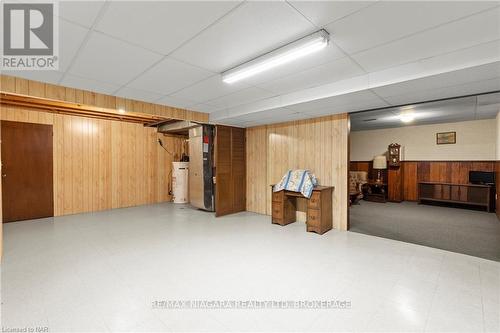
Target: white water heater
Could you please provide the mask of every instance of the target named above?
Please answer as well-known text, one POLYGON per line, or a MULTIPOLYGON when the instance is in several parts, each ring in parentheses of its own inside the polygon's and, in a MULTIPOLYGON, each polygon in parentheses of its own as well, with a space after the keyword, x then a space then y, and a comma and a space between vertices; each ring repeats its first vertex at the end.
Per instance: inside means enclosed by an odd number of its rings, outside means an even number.
POLYGON ((173 203, 185 203, 189 202, 188 189, 189 162, 172 162, 173 166, 172 177, 173 203))

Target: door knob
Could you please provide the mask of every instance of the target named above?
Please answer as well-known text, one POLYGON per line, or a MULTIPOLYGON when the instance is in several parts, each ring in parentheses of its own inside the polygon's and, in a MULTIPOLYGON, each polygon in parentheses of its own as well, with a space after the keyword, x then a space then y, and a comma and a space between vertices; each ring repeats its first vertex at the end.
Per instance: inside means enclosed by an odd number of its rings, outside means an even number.
POLYGON ((4 179, 7 175, 6 174, 2 174, 2 176, 4 179))

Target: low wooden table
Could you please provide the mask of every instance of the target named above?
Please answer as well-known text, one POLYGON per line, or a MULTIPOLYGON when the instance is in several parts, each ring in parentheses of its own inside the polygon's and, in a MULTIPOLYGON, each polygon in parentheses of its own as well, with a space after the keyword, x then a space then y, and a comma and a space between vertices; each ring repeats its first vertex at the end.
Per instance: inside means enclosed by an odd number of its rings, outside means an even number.
POLYGON ((369 201, 376 202, 380 202, 384 203, 387 202, 387 183, 372 181, 370 181, 363 185, 364 187, 368 187, 369 190, 365 192, 363 189, 363 199, 369 201))
MULTIPOLYGON (((306 230, 312 232, 322 234, 332 229, 333 225, 332 210, 332 193, 335 187, 325 186, 318 186, 313 189, 311 197, 307 201, 307 213, 306 230)), ((296 192, 283 190, 274 193, 271 186, 272 198, 272 223, 281 225, 283 226, 292 223, 296 221, 297 202, 296 198, 305 198, 300 192, 296 192)))
POLYGON ((459 204, 463 205, 484 207, 489 212, 495 212, 495 186, 491 185, 469 184, 438 182, 419 182, 418 203, 435 202, 454 204, 459 204))

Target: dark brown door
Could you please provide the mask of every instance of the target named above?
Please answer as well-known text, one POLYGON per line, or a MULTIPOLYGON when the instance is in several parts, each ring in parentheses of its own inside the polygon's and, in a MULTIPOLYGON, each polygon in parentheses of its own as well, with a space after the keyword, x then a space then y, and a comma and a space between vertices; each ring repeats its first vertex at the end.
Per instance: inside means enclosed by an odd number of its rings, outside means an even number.
POLYGON ((1 121, 1 148, 2 170, 2 197, 3 223, 8 222, 53 216, 53 143, 52 126, 39 124, 5 121, 1 121))
POLYGON ((232 169, 231 162, 231 127, 223 126, 218 125, 216 128, 215 151, 216 173, 216 203, 215 201, 216 216, 226 215, 232 213, 232 202, 233 188, 231 180, 231 173, 232 169))
POLYGON ((225 126, 217 125, 216 130, 215 150, 216 154, 216 203, 215 201, 216 216, 220 216, 234 213, 246 210, 246 174, 245 129, 225 126))

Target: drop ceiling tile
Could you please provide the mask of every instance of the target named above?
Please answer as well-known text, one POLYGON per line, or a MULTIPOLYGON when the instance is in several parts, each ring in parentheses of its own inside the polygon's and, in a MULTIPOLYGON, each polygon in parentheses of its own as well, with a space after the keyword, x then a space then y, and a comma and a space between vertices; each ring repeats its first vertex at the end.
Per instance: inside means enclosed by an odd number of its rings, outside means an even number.
POLYGON ((297 9, 317 26, 322 26, 335 21, 353 13, 376 2, 377 1, 351 1, 353 2, 345 1, 289 1, 289 3, 297 9))
POLYGON ((80 89, 107 94, 111 94, 115 91, 120 87, 119 85, 98 81, 77 76, 69 74, 66 74, 60 84, 64 86, 80 89))
POLYGON ((59 70, 66 71, 77 53, 79 49, 86 37, 89 30, 78 25, 73 24, 63 20, 59 20, 59 25, 59 70))
POLYGON ((163 95, 167 95, 200 81, 215 74, 205 70, 186 64, 170 58, 166 58, 144 73, 128 85, 133 88, 156 92, 163 95))
POLYGON ((155 51, 163 54, 167 54, 214 22, 239 4, 235 1, 192 1, 113 1, 96 27, 97 30, 155 51))
POLYGON ((175 93, 170 95, 171 96, 177 98, 194 101, 198 103, 204 103, 213 99, 230 94, 248 87, 246 84, 238 82, 232 84, 228 84, 223 82, 220 75, 215 75, 200 82, 179 91, 175 93))
POLYGON ((249 87, 234 93, 218 98, 209 101, 208 103, 220 109, 225 108, 229 108, 244 104, 245 104, 273 96, 274 94, 266 90, 260 88, 254 87, 249 87))
POLYGON ((157 104, 180 108, 184 108, 188 109, 193 106, 197 104, 195 101, 172 97, 173 96, 164 96, 154 102, 157 104))
MULTIPOLYGON (((437 28, 420 33, 377 47, 353 55, 354 59, 370 72, 425 58, 426 58, 456 50, 467 48, 472 46, 493 41, 500 39, 500 9, 496 8, 464 19, 443 25, 437 28)), ((500 44, 497 43, 497 54, 500 53, 500 44)))
POLYGON ((196 111, 207 113, 211 113, 221 109, 219 108, 209 104, 200 103, 190 107, 191 110, 196 111))
POLYGON ((496 62, 485 65, 472 67, 466 69, 448 72, 443 74, 425 77, 420 79, 406 81, 401 83, 384 86, 372 89, 375 92, 380 96, 386 98, 386 97, 410 94, 420 91, 439 89, 446 87, 459 85, 474 82, 494 79, 500 77, 500 62, 496 62))
POLYGON ((343 49, 350 54, 371 48, 423 30, 431 28, 439 25, 498 5, 498 2, 477 2, 473 1, 463 2, 431 2, 415 1, 411 2, 403 1, 399 2, 387 1, 381 1, 376 4, 366 7, 353 14, 328 25, 327 30, 335 36, 335 42, 343 49))
POLYGON ((475 119, 489 119, 496 118, 497 115, 500 111, 500 103, 496 103, 498 104, 492 104, 488 105, 478 106, 476 110, 476 115, 475 119))
POLYGON ((60 71, 46 70, 40 70, 32 71, 28 70, 14 71, 2 70, 1 74, 10 76, 14 76, 30 80, 38 81, 53 84, 57 84, 62 77, 64 73, 60 71))
POLYGON ((346 110, 342 112, 353 111, 359 107, 359 105, 367 105, 372 107, 370 108, 388 106, 380 98, 367 89, 363 91, 340 95, 327 98, 313 100, 311 101, 289 106, 288 108, 297 112, 310 113, 320 112, 322 113, 328 109, 332 110, 332 114, 337 112, 333 112, 335 110, 346 110))
POLYGON ((70 21, 81 25, 87 27, 91 27, 93 24, 105 2, 106 1, 59 1, 59 16, 65 19, 70 21))
POLYGON ((496 104, 500 103, 500 92, 495 92, 497 93, 486 94, 477 96, 477 104, 478 106, 487 105, 496 104))
POLYGON ((142 101, 149 102, 153 102, 159 99, 163 95, 158 93, 136 89, 128 87, 123 87, 115 93, 116 96, 123 97, 129 99, 137 100, 142 101))
POLYGON ((426 101, 468 95, 500 90, 500 78, 495 78, 493 79, 480 81, 451 86, 442 86, 437 88, 415 91, 399 95, 389 96, 383 98, 393 105, 399 105, 426 101))
POLYGON ((70 70, 72 74, 121 85, 125 84, 159 60, 162 56, 99 33, 92 33, 91 37, 76 59, 75 63, 70 70))
POLYGON ((364 73, 358 66, 347 57, 339 59, 298 73, 258 85, 260 87, 275 93, 284 94, 325 84, 357 76, 364 73))
POLYGON ((271 50, 304 36, 314 31, 314 26, 292 8, 284 2, 246 2, 171 54, 173 57, 206 69, 216 72, 221 72, 231 68, 271 50))

